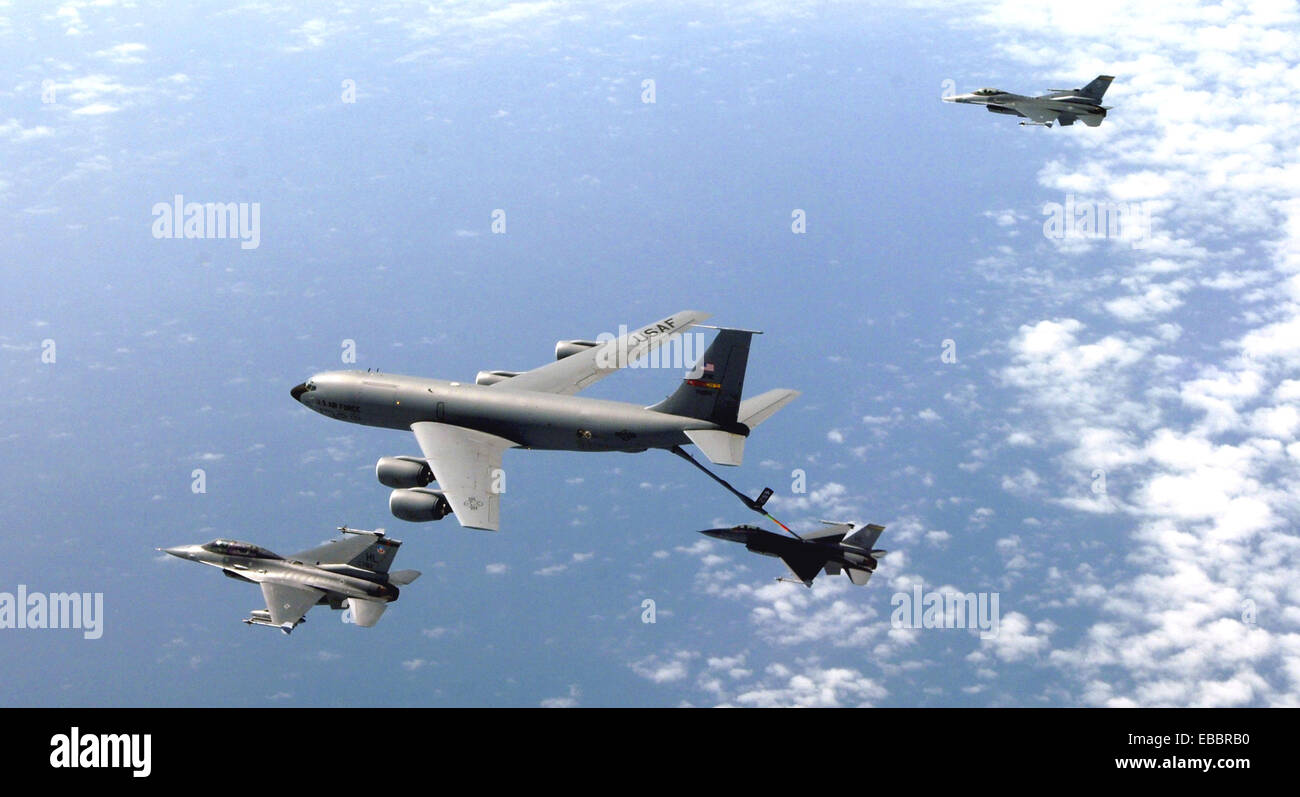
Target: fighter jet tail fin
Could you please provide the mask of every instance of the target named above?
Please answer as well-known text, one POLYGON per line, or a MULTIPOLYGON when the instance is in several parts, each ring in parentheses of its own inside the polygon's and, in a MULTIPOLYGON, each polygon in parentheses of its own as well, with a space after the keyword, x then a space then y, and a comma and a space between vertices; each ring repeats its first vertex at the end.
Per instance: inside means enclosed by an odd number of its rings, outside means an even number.
POLYGON ((387 573, 401 544, 399 540, 389 539, 381 536, 350 560, 347 564, 356 567, 379 573, 387 573))
POLYGON ((1100 75, 1081 89, 1080 93, 1100 103, 1104 95, 1114 78, 1108 75, 1100 75))
POLYGON ((881 534, 884 530, 884 526, 876 524, 868 524, 858 528, 851 533, 844 537, 843 542, 862 548, 870 550, 874 549, 877 542, 881 534))
POLYGON ((754 331, 722 328, 714 340, 672 395, 649 408, 654 411, 709 421, 724 427, 737 425, 751 339, 754 331))

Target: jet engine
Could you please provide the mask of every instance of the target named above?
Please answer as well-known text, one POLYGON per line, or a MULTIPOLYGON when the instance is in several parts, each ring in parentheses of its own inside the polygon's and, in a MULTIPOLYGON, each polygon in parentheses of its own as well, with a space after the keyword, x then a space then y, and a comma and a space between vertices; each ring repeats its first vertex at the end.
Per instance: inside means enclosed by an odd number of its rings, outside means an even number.
POLYGON ((411 522, 427 522, 439 520, 451 513, 451 505, 441 491, 424 488, 412 488, 408 489, 394 489, 390 496, 390 510, 395 517, 411 522))
POLYGON ((557 341, 555 351, 556 359, 560 360, 594 347, 600 345, 598 341, 580 340, 563 340, 557 341))
POLYGON ((421 458, 407 456, 381 457, 376 464, 376 477, 381 484, 398 489, 424 487, 436 479, 427 462, 421 458))
POLYGON ((477 385, 484 386, 491 385, 504 380, 516 376, 521 372, 497 370, 495 371, 478 371, 475 381, 477 385))

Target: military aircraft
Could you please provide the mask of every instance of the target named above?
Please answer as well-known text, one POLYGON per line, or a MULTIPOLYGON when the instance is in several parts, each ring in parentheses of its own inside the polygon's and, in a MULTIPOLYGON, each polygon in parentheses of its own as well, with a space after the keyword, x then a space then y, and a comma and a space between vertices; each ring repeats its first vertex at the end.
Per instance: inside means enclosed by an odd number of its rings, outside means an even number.
POLYGON ((887 552, 873 548, 885 527, 876 524, 861 525, 850 522, 821 521, 827 528, 802 536, 790 537, 749 525, 703 530, 699 533, 719 539, 742 543, 752 552, 780 558, 801 583, 808 587, 823 570, 829 575, 836 575, 843 571, 854 585, 865 585, 878 565, 877 560, 887 552))
POLYGON ((335 610, 349 609, 356 625, 367 627, 374 626, 391 601, 398 600, 398 585, 410 584, 421 574, 414 570, 388 571, 402 542, 384 537, 382 531, 365 531, 341 527, 340 531, 351 536, 285 557, 250 543, 220 538, 208 543, 157 549, 173 556, 220 568, 227 577, 260 584, 268 608, 252 611, 245 624, 278 627, 287 635, 305 619, 306 611, 318 604, 324 604, 335 610))
POLYGON ((395 517, 412 522, 434 521, 453 513, 464 528, 498 530, 503 452, 510 448, 603 452, 641 452, 651 448, 669 450, 692 442, 715 464, 740 465, 749 432, 799 395, 797 390, 778 389, 741 401, 752 330, 722 329, 676 391, 652 407, 573 395, 662 346, 709 316, 696 311, 682 311, 614 339, 558 341, 553 362, 526 372, 480 371, 473 384, 355 370, 319 373, 289 391, 295 400, 327 417, 363 425, 412 431, 423 456, 386 456, 376 462, 376 479, 392 489, 388 506, 395 517))
POLYGON ((1029 97, 990 88, 983 88, 971 93, 942 98, 948 102, 983 105, 991 112, 1017 116, 1031 120, 1019 122, 1023 125, 1040 125, 1050 128, 1054 120, 1062 126, 1070 126, 1078 119, 1088 126, 1099 126, 1110 108, 1100 105, 1104 93, 1114 78, 1107 75, 1100 75, 1081 89, 1055 89, 1044 95, 1029 97))

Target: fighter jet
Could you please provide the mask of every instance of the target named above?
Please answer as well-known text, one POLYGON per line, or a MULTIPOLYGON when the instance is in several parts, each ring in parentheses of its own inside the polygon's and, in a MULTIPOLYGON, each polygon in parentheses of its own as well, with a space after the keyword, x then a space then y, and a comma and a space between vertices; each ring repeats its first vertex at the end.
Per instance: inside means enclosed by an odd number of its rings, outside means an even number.
POLYGON ((885 527, 876 524, 861 525, 850 522, 820 521, 828 527, 801 537, 790 537, 749 525, 706 530, 699 532, 711 537, 744 544, 749 551, 781 559, 798 580, 809 588, 823 570, 829 575, 836 575, 843 571, 854 585, 865 585, 877 566, 877 560, 887 552, 873 548, 885 527))
POLYGON ((480 371, 471 383, 354 370, 319 373, 290 390, 292 398, 322 415, 351 423, 413 432, 423 456, 386 456, 376 462, 377 481, 392 489, 388 504, 394 516, 410 522, 436 521, 453 512, 463 527, 498 530, 503 452, 510 448, 598 452, 639 452, 695 444, 715 464, 740 465, 749 432, 799 395, 798 390, 776 389, 742 401, 741 396, 753 330, 722 329, 676 391, 651 407, 573 395, 662 346, 709 316, 698 311, 684 311, 604 341, 562 340, 555 345, 556 361, 525 372, 480 371))
POLYGON ((1062 126, 1070 126, 1078 119, 1088 126, 1099 126, 1110 107, 1101 106, 1101 100, 1114 77, 1106 75, 1100 75, 1081 89, 1055 89, 1046 94, 1035 97, 1024 96, 991 88, 982 88, 972 93, 942 98, 948 102, 983 105, 991 112, 1022 117, 1031 121, 1021 121, 1020 125, 1040 125, 1050 128, 1054 120, 1062 126))
POLYGON ((220 539, 205 544, 185 545, 160 550, 177 557, 220 568, 227 577, 260 584, 267 608, 252 611, 244 624, 277 627, 287 635, 305 619, 306 611, 319 603, 336 610, 349 609, 356 625, 367 627, 374 626, 390 602, 397 600, 399 593, 398 585, 407 585, 421 575, 415 570, 388 571, 401 542, 384 537, 382 531, 355 530, 344 527, 339 529, 350 536, 285 558, 252 543, 220 539))

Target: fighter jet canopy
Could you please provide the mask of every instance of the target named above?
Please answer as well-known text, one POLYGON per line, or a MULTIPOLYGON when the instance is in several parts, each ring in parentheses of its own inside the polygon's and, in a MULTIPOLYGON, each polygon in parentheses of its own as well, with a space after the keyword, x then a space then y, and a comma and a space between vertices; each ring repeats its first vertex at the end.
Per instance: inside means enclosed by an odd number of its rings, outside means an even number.
POLYGON ((246 542, 218 539, 201 546, 204 550, 221 555, 269 559, 282 559, 278 555, 262 547, 246 542))
POLYGON ((1002 93, 998 90, 993 88, 982 88, 972 93, 978 96, 990 96, 1002 93))

